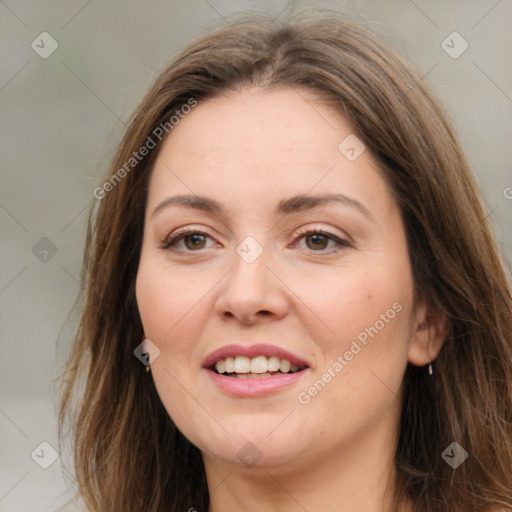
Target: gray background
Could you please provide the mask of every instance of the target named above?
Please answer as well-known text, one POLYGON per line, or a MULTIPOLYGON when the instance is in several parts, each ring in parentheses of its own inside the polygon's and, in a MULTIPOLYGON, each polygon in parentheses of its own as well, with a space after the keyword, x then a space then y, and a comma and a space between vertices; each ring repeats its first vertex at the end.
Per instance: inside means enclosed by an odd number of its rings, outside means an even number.
MULTIPOLYGON (((350 19, 365 21, 411 58, 434 87, 456 125, 486 200, 486 208, 508 261, 512 261, 512 177, 510 159, 512 95, 511 48, 512 0, 446 1, 406 0, 317 2, 206 0, 185 1, 67 0, 44 1, 0 0, 0 124, 1 156, 0 223, 2 238, 0 253, 0 321, 2 352, 0 371, 0 512, 54 511, 73 487, 73 481, 62 473, 60 457, 47 469, 42 469, 30 455, 44 440, 57 449, 55 387, 52 380, 77 319, 64 323, 79 290, 78 280, 84 244, 85 224, 93 189, 100 185, 127 118, 156 75, 182 46, 214 27, 223 25, 230 13, 250 10, 270 12, 280 20, 304 7, 324 6, 346 12, 350 19), (469 43, 468 49, 457 58, 452 58, 440 44, 455 30, 469 43), (45 30, 58 42, 57 50, 44 60, 30 46, 45 30)), ((50 450, 44 446, 36 450, 34 458, 40 462, 49 461, 50 450)))

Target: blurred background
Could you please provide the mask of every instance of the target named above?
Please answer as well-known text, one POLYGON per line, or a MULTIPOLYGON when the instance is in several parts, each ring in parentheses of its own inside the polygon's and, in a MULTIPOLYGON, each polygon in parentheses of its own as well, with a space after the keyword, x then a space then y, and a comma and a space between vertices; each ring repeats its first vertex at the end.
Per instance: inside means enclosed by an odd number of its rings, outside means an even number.
POLYGON ((270 1, 198 0, 185 1, 87 0, 0 0, 0 139, 1 143, 0 230, 0 335, 3 356, 0 361, 0 512, 55 511, 73 491, 73 478, 62 467, 58 449, 54 377, 76 325, 76 314, 66 321, 78 293, 87 216, 95 188, 100 185, 128 117, 158 73, 186 43, 213 29, 226 24, 233 13, 252 11, 271 13, 277 23, 305 8, 333 8, 377 31, 384 39, 410 57, 436 91, 455 124, 485 198, 486 208, 509 264, 512 259, 512 173, 510 159, 512 98, 511 45, 512 2, 508 0, 424 0, 270 1))

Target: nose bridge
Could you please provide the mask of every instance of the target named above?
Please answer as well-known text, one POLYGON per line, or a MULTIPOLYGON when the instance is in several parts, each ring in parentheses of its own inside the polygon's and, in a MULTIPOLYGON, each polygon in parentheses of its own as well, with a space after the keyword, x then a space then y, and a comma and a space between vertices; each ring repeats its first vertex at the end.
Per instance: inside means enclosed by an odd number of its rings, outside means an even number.
POLYGON ((260 259, 261 256, 265 251, 263 246, 254 236, 250 235, 244 238, 238 245, 235 249, 235 251, 238 255, 246 264, 251 265, 257 260, 260 259))
POLYGON ((227 275, 218 300, 219 312, 224 315, 230 314, 246 321, 252 318, 260 312, 271 313, 278 316, 284 313, 286 306, 286 301, 284 295, 279 289, 282 284, 266 266, 272 267, 270 250, 266 248, 253 236, 247 236, 235 248, 235 253, 233 257, 233 268, 227 275))
POLYGON ((269 250, 265 248, 255 237, 250 235, 244 238, 235 248, 235 254, 233 257, 233 262, 234 266, 230 280, 230 288, 234 289, 240 300, 251 300, 255 301, 260 300, 265 293, 269 284, 267 275, 269 272, 266 266, 269 262, 269 250))

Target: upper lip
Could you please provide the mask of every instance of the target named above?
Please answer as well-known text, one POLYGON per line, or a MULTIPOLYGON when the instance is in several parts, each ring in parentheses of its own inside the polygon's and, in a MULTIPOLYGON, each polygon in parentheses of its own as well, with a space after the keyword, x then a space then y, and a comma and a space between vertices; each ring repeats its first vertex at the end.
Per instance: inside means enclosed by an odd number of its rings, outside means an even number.
POLYGON ((231 344, 222 347, 214 351, 207 356, 203 363, 203 368, 211 368, 217 361, 231 357, 244 356, 249 358, 253 358, 262 355, 270 357, 275 356, 287 360, 292 364, 300 367, 309 365, 307 361, 280 347, 267 344, 254 344, 249 346, 236 344, 231 344))

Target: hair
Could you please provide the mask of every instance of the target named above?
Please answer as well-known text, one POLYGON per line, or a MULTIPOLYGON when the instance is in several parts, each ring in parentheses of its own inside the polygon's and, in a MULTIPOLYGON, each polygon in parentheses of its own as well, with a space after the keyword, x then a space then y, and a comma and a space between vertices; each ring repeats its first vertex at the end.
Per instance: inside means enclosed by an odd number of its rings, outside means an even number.
MULTIPOLYGON (((430 377, 424 369, 408 364, 403 378, 403 401, 394 463, 397 475, 395 507, 412 498, 416 511, 485 512, 512 506, 512 304, 510 274, 484 209, 474 177, 454 129, 431 90, 405 58, 361 25, 325 13, 319 16, 276 24, 264 15, 245 16, 193 42, 160 74, 133 114, 111 164, 107 179, 112 180, 152 133, 192 98, 199 102, 224 94, 254 87, 266 89, 305 88, 317 94, 347 118, 359 138, 370 149, 402 215, 414 281, 414 301, 423 300, 449 319, 449 332, 435 363, 435 374, 430 377), (468 452, 469 458, 454 471, 440 455, 454 441, 468 452)), ((153 382, 133 353, 144 335, 136 300, 135 284, 141 250, 148 183, 161 142, 95 202, 90 212, 82 272, 81 315, 69 356, 62 368, 62 393, 59 415, 59 436, 70 422, 75 471, 79 493, 89 511, 159 511, 208 510, 209 496, 201 452, 180 433, 160 401, 153 382)))

